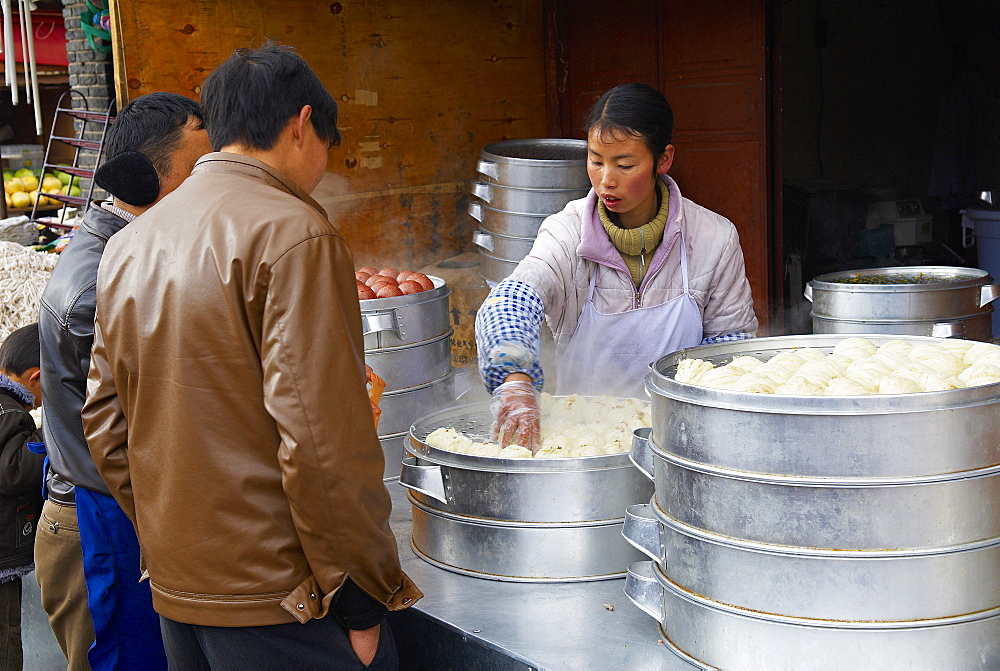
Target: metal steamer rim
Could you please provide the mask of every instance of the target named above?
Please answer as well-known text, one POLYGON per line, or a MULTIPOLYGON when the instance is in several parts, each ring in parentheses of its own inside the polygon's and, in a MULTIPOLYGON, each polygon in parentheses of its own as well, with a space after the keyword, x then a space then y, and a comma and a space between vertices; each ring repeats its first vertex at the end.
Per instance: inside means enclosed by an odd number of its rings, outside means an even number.
MULTIPOLYGON (((617 518, 574 521, 543 521, 545 522, 504 520, 481 517, 472 518, 477 526, 490 528, 541 531, 548 529, 560 530, 565 529, 585 529, 595 527, 620 527, 626 519, 622 516, 617 518)), ((425 514, 451 522, 469 523, 471 517, 466 514, 451 513, 425 504, 416 498, 412 490, 407 492, 407 499, 411 504, 425 514)))
POLYGON ((618 573, 575 577, 559 577, 509 576, 498 574, 480 572, 451 565, 429 556, 416 546, 411 535, 410 546, 415 555, 432 566, 454 573, 475 578, 491 580, 502 582, 531 583, 580 583, 602 581, 622 578, 626 576, 626 571, 618 573))
POLYGON ((577 164, 581 166, 585 165, 587 154, 586 140, 553 138, 542 139, 508 140, 486 145, 481 151, 481 158, 488 160, 497 160, 516 164, 535 165, 542 167, 551 167, 555 165, 577 164))
POLYGON ((664 589, 679 598, 699 607, 747 619, 769 622, 797 627, 828 629, 885 631, 923 629, 946 626, 952 626, 989 619, 1000 618, 1000 607, 951 617, 893 621, 879 620, 826 620, 783 615, 750 610, 716 601, 688 591, 668 578, 656 562, 650 562, 650 567, 656 580, 664 589))
POLYGON ((912 292, 939 291, 943 289, 955 289, 976 287, 991 279, 990 274, 983 269, 946 266, 900 266, 898 267, 868 268, 822 274, 809 281, 815 286, 821 285, 823 291, 869 292, 912 292), (841 281, 862 276, 893 278, 899 276, 922 276, 929 281, 875 283, 841 281))
POLYGON ((1000 536, 957 545, 920 548, 892 549, 834 549, 808 546, 788 545, 781 545, 731 537, 705 530, 677 520, 661 509, 654 498, 649 504, 652 514, 658 523, 675 531, 683 536, 714 545, 772 556, 807 559, 829 559, 861 561, 880 561, 888 559, 905 558, 937 557, 993 548, 1000 546, 1000 536))
POLYGON ((447 296, 452 293, 445 280, 437 276, 427 275, 434 285, 433 289, 402 296, 366 299, 360 301, 362 314, 402 307, 411 307, 447 296))
POLYGON ((652 452, 660 459, 688 471, 697 472, 716 477, 756 483, 792 487, 841 488, 873 488, 939 484, 992 477, 1000 474, 1000 463, 969 470, 923 475, 867 477, 845 476, 827 476, 769 473, 739 470, 689 459, 659 447, 650 436, 648 443, 652 452))
POLYGON ((589 471, 633 468, 627 450, 617 454, 574 457, 508 458, 466 454, 436 448, 425 443, 428 434, 439 428, 453 428, 474 440, 489 441, 491 433, 492 419, 489 402, 461 405, 431 414, 415 422, 410 428, 409 452, 420 461, 443 466, 469 468, 474 470, 519 473, 545 473, 571 471, 589 471))

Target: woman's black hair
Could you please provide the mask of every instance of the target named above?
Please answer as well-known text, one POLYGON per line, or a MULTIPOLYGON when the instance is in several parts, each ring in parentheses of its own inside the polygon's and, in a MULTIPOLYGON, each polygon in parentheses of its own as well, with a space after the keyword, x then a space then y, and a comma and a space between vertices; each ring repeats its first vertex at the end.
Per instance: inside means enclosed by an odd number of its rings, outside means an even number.
POLYGON ((585 125, 587 135, 596 128, 602 135, 606 133, 631 135, 639 137, 652 153, 654 159, 658 159, 672 139, 673 115, 670 105, 659 91, 645 84, 637 83, 630 83, 615 87, 602 95, 592 108, 585 125))
POLYGON ((0 346, 0 371, 20 375, 31 368, 40 367, 40 347, 38 322, 36 322, 17 329, 10 333, 0 346))
POLYGON ((200 98, 210 142, 214 150, 236 143, 260 150, 271 149, 290 120, 306 105, 312 106, 311 120, 318 137, 332 145, 339 144, 340 136, 336 126, 338 113, 336 103, 307 63, 293 48, 269 41, 257 49, 238 49, 209 75, 203 86, 200 98))

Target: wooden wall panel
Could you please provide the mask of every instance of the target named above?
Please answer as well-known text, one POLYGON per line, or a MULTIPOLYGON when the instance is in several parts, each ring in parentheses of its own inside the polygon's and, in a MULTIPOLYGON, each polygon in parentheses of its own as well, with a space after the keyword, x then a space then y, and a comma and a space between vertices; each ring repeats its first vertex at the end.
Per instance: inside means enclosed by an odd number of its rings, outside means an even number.
POLYGON ((676 158, 670 174, 678 181, 685 196, 729 218, 738 228, 762 335, 769 333, 773 231, 768 196, 770 192, 768 118, 766 4, 763 0, 733 3, 727 0, 668 0, 659 7, 660 88, 674 108, 676 158))
POLYGON ((192 0, 170 4, 148 0, 118 1, 114 6, 116 41, 116 81, 121 101, 159 89, 197 97, 206 75, 235 49, 270 38, 297 48, 339 103, 343 143, 331 150, 327 176, 314 195, 349 239, 359 262, 419 267, 472 248, 470 240, 476 223, 465 213, 476 158, 482 146, 503 139, 545 136, 546 116, 542 0, 437 0, 343 0, 337 3, 284 0, 192 0))
POLYGON ((568 137, 584 137, 582 128, 591 107, 602 94, 617 85, 633 82, 641 82, 657 87, 658 47, 656 30, 657 4, 646 0, 619 0, 611 5, 605 0, 557 0, 556 7, 559 32, 554 36, 561 48, 560 54, 565 60, 565 77, 562 104, 563 133, 568 137))
MULTIPOLYGON (((700 204, 711 202, 710 208, 734 222, 754 222, 766 205, 766 192, 758 188, 761 179, 759 160, 761 148, 757 142, 729 141, 698 142, 677 153, 672 173, 676 177, 683 195, 700 204), (725 184, 727 188, 719 190, 718 184, 725 184)), ((767 276, 768 242, 765 236, 757 234, 759 227, 736 223, 754 297, 756 311, 760 317, 766 311, 767 301, 759 278, 767 276)))

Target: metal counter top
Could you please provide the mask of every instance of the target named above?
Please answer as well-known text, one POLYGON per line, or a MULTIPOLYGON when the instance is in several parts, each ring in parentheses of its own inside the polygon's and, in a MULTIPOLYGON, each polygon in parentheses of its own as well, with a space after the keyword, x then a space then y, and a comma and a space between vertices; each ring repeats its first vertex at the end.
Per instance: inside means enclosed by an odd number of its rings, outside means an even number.
MULTIPOLYGON (((410 547, 411 509, 404 488, 394 480, 385 482, 393 502, 391 525, 397 540, 403 569, 426 595, 411 610, 469 642, 500 653, 515 664, 509 668, 555 669, 627 669, 631 671, 662 670, 691 671, 694 667, 672 653, 663 643, 655 621, 632 604, 623 592, 624 579, 571 583, 517 583, 474 578, 435 567, 419 558, 410 547)), ((406 647, 401 644, 401 662, 407 667, 402 657, 406 647)))

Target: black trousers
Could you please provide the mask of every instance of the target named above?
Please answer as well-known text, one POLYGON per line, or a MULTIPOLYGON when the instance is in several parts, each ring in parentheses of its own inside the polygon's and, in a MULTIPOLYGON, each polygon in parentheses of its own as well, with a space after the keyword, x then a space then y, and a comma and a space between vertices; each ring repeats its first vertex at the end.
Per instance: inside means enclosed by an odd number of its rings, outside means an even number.
POLYGON ((296 623, 249 627, 214 627, 179 623, 160 616, 161 630, 169 668, 176 671, 317 671, 398 671, 398 659, 394 640, 387 621, 383 620, 376 654, 370 665, 364 666, 351 648, 346 631, 332 616, 311 620, 304 624, 296 623))
POLYGON ((16 577, 0 584, 0 671, 20 671, 23 663, 23 653, 21 637, 21 611, 22 581, 20 577, 16 577))

